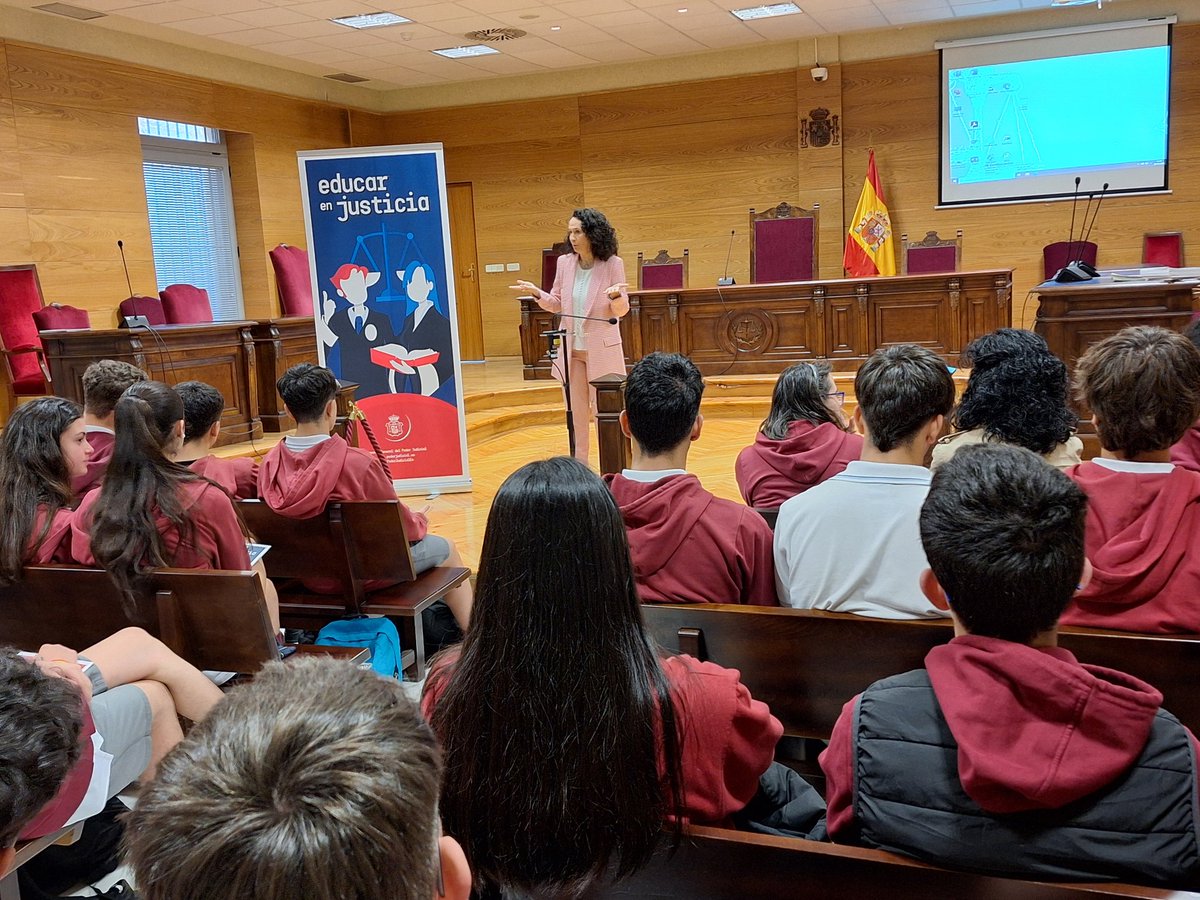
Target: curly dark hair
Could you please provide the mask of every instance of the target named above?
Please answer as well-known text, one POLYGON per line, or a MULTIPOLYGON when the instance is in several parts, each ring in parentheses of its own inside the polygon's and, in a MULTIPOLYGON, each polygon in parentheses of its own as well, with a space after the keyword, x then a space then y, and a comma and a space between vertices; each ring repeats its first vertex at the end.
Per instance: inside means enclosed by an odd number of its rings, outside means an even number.
POLYGON ((967 431, 982 428, 988 438, 1023 447, 1043 456, 1068 440, 1077 428, 1079 416, 1068 407, 1068 373, 1065 364, 1051 353, 1044 339, 1032 332, 1004 327, 977 339, 964 350, 963 360, 974 367, 953 419, 956 430, 967 431))
MULTIPOLYGON (((615 231, 603 213, 593 208, 581 208, 573 211, 572 216, 580 221, 582 231, 588 239, 593 255, 600 260, 606 260, 617 254, 618 248, 618 243, 615 231)), ((566 240, 570 247, 570 240, 569 235, 566 240)))

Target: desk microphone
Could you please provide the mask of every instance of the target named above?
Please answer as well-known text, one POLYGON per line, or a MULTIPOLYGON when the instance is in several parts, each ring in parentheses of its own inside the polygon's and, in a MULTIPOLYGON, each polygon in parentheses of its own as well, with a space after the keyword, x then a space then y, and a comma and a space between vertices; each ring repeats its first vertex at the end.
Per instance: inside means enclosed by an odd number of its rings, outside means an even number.
MULTIPOLYGON (((1090 280, 1094 275, 1094 270, 1090 273, 1081 267, 1080 263, 1074 259, 1075 240, 1074 229, 1076 210, 1080 181, 1080 177, 1076 176, 1073 200, 1071 224, 1066 257, 1068 262, 1054 275, 1052 280, 1057 283, 1070 283, 1090 280)), ((1088 212, 1085 208, 1085 221, 1088 212)))
POLYGON ((129 290, 129 296, 133 296, 131 281, 123 248, 123 240, 118 239, 117 244, 122 261, 124 272, 127 282, 127 286, 129 290))
POLYGON ((1105 197, 1110 184, 1106 182, 1102 185, 1102 189, 1093 212, 1091 222, 1087 226, 1086 232, 1082 234, 1080 252, 1080 258, 1077 262, 1078 267, 1093 277, 1095 277, 1098 273, 1094 267, 1082 260, 1083 250, 1089 238, 1101 205, 1105 197))
POLYGON ((727 252, 727 258, 723 277, 718 280, 717 287, 735 285, 735 280, 728 275, 729 268, 736 229, 731 229, 729 246, 727 252))

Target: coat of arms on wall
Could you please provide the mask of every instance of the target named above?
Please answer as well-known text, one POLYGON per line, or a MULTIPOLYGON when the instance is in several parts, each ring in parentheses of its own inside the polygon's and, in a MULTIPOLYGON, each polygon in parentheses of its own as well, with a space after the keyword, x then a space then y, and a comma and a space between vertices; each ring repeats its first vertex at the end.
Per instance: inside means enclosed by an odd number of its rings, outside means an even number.
POLYGON ((817 148, 840 144, 840 135, 839 116, 830 114, 828 109, 823 107, 810 110, 807 118, 802 118, 800 128, 800 148, 807 148, 811 146, 817 148))

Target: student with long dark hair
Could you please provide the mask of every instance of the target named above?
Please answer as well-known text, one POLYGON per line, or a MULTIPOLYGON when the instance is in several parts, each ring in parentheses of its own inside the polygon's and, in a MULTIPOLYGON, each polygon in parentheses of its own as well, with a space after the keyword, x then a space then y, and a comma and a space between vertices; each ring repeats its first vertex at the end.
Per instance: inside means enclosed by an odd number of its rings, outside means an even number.
POLYGON ((598 877, 629 874, 647 862, 667 821, 722 824, 754 798, 783 727, 740 683, 737 672, 685 656, 665 656, 644 631, 623 522, 613 498, 600 479, 579 461, 561 457, 527 464, 504 481, 492 504, 482 548, 472 625, 463 643, 435 661, 423 702, 443 746, 446 765, 441 806, 444 829, 462 844, 482 886, 559 897, 576 896, 598 877))
POLYGON ((85 475, 92 450, 85 433, 82 409, 70 400, 54 397, 36 399, 17 408, 10 417, 0 440, 0 584, 11 584, 19 580, 23 565, 70 562, 70 526, 72 515, 72 479, 85 475))
POLYGON ((1078 415, 1068 407, 1068 374, 1065 364, 1051 352, 1044 339, 1030 330, 1001 328, 973 340, 962 354, 963 362, 972 369, 966 388, 951 420, 955 432, 939 440, 933 450, 931 467, 935 469, 947 461, 957 449, 972 443, 997 442, 1025 447, 1061 469, 1081 462, 1082 442, 1074 433, 1078 424, 1078 415))
MULTIPOLYGON (((184 408, 179 393, 164 383, 150 381, 134 384, 119 398, 115 408, 116 440, 113 457, 102 487, 87 494, 72 521, 72 556, 81 564, 103 566, 127 595, 132 595, 139 578, 153 568, 168 566, 183 568, 249 570, 246 531, 228 494, 218 484, 173 461, 184 441, 184 408)), ((258 565, 272 622, 278 628, 278 596, 258 565)))
POLYGON ((842 472, 849 463, 860 458, 864 439, 852 431, 843 409, 845 394, 836 390, 828 362, 802 362, 789 367, 780 374, 773 391, 770 411, 760 427, 754 443, 740 452, 735 463, 735 475, 742 497, 748 505, 761 508, 777 508, 788 499, 842 472))

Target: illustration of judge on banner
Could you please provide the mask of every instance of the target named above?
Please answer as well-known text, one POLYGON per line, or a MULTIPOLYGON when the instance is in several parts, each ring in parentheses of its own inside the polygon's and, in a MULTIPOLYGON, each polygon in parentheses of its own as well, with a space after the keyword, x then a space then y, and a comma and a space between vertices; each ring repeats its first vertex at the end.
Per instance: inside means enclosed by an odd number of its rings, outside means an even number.
POLYGON ((443 158, 441 144, 331 151, 300 152, 299 161, 316 310, 315 322, 319 359, 341 379, 358 383, 357 400, 381 446, 399 490, 469 490, 457 322, 451 259, 443 158))

